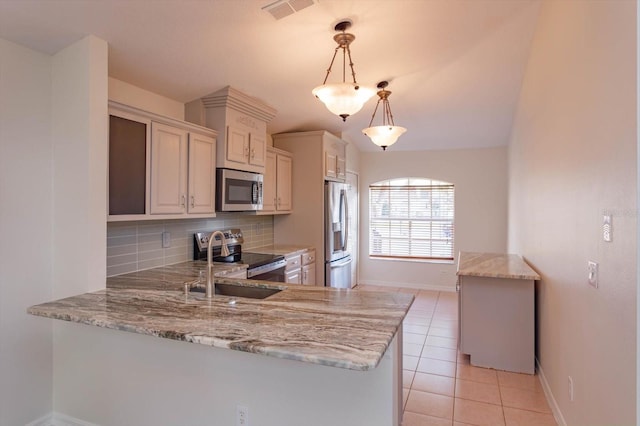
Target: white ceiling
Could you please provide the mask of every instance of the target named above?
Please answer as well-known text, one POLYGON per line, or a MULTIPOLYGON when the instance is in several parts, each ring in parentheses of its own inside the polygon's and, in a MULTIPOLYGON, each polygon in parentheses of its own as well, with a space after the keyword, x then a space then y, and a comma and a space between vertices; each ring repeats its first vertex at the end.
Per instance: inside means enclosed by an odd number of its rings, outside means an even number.
MULTIPOLYGON (((377 97, 372 98, 359 113, 342 122, 311 95, 311 88, 321 84, 335 47, 333 25, 346 17, 355 23, 349 31, 357 37, 351 47, 358 83, 373 86, 380 80, 389 80, 390 101, 395 123, 409 129, 390 150, 415 150, 484 147, 506 145, 536 22, 539 6, 538 0, 320 0, 309 7, 278 21, 261 8, 275 0, 0 0, 0 37, 51 55, 88 34, 93 34, 109 42, 109 75, 181 102, 187 102, 230 85, 275 106, 279 113, 268 126, 269 133, 324 129, 343 135, 363 150, 378 150, 360 131, 368 125, 377 97)), ((337 81, 340 75, 335 66, 331 81, 337 81)))

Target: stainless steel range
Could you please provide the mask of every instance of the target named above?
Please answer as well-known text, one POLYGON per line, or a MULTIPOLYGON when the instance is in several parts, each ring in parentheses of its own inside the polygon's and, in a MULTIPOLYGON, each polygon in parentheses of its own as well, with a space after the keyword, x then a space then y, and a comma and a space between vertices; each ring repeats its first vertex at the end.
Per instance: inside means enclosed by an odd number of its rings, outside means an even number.
MULTIPOLYGON (((229 256, 222 256, 221 252, 222 244, 221 240, 218 236, 213 243, 213 262, 236 263, 248 264, 247 277, 256 280, 263 280, 281 282, 285 282, 285 276, 284 272, 286 263, 284 256, 280 255, 246 252, 242 252, 242 245, 244 241, 241 229, 231 229, 222 231, 225 237, 229 251, 229 256)), ((206 260, 209 237, 213 231, 209 232, 199 232, 194 234, 194 260, 206 260)))

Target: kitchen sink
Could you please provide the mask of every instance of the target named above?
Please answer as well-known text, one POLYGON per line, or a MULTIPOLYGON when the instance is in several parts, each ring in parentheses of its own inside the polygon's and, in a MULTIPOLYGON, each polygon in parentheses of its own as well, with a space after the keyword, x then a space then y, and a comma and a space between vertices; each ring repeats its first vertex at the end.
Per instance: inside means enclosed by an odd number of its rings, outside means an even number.
MULTIPOLYGON (((241 286, 237 285, 216 283, 214 286, 216 295, 257 299, 264 299, 278 293, 283 290, 276 288, 245 286, 241 286)), ((191 287, 190 292, 205 293, 205 289, 202 285, 197 287, 191 287)))

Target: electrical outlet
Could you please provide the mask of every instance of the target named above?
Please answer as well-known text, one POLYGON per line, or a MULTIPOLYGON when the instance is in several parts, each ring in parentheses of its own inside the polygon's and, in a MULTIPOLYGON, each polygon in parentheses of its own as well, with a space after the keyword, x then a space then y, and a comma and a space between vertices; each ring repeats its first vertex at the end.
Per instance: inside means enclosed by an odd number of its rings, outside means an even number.
POLYGON ((171 233, 166 231, 162 233, 162 248, 169 248, 171 244, 171 233))
POLYGON ((248 407, 239 405, 237 406, 236 415, 236 426, 249 426, 249 418, 248 407))
POLYGON ((574 387, 573 380, 571 376, 568 376, 568 389, 570 403, 574 401, 574 387))
POLYGON ((588 263, 588 282, 589 284, 597 289, 598 287, 598 263, 590 261, 588 263))

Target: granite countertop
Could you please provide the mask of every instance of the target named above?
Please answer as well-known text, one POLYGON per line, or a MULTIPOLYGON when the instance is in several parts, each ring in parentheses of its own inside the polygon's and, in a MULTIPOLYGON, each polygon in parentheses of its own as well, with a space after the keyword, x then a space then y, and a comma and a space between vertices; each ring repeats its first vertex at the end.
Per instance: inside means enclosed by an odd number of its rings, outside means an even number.
POLYGON ((251 286, 275 286, 284 290, 264 300, 235 298, 235 304, 228 303, 234 298, 217 295, 210 301, 183 293, 183 284, 196 278, 206 263, 195 261, 108 278, 106 289, 29 307, 28 312, 34 315, 199 344, 354 370, 368 370, 376 367, 396 334, 413 300, 413 295, 401 293, 370 292, 226 278, 218 278, 215 282, 251 286))
POLYGON ((460 252, 458 262, 457 276, 471 276, 501 278, 531 280, 540 280, 540 276, 525 262, 521 256, 512 254, 477 253, 475 252, 460 252))
MULTIPOLYGON (((106 287, 109 288, 159 290, 182 290, 185 282, 198 280, 201 272, 206 274, 206 269, 207 261, 197 261, 189 261, 177 264, 136 272, 110 277, 107 278, 106 287)), ((214 277, 223 277, 227 274, 239 271, 248 267, 246 264, 213 262, 214 277)))
POLYGON ((247 251, 257 253, 271 254, 288 256, 289 255, 301 254, 314 248, 310 246, 300 245, 288 245, 276 244, 274 245, 265 246, 247 250, 247 251))

